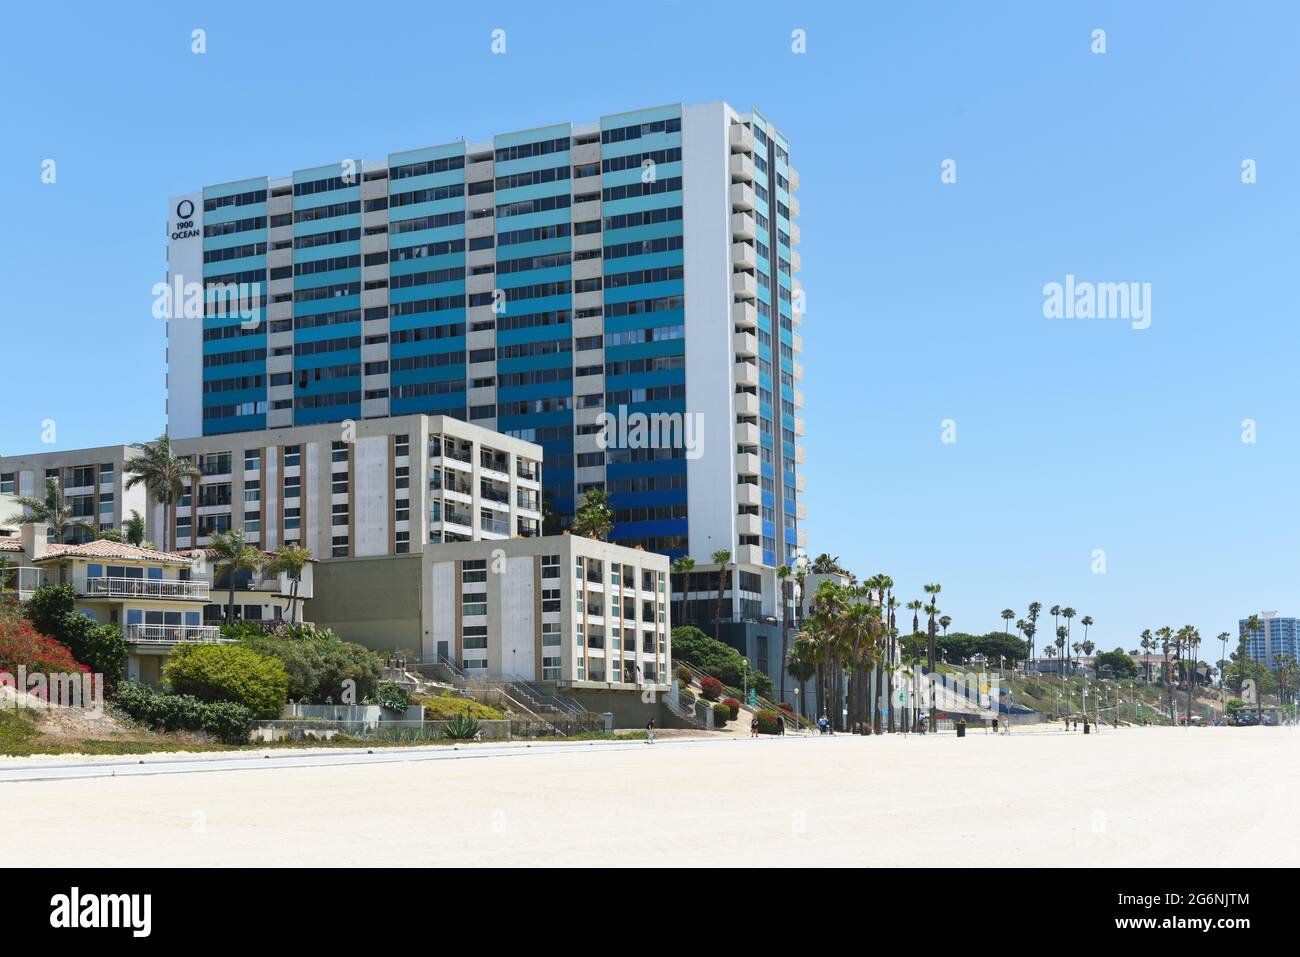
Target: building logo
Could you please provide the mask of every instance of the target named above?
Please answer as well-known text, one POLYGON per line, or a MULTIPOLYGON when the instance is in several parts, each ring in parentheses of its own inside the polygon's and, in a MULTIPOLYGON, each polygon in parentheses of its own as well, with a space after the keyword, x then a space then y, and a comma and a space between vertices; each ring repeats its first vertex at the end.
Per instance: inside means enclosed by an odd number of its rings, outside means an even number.
POLYGON ((175 208, 176 220, 169 230, 172 241, 198 237, 201 232, 195 221, 196 205, 191 199, 182 199, 175 208))

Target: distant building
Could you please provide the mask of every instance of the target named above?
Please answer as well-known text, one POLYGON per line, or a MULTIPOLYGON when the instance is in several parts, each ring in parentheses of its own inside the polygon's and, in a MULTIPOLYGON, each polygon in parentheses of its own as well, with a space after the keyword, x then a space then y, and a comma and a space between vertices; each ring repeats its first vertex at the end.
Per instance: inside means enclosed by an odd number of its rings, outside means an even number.
POLYGON ((1300 660, 1300 619, 1292 617, 1280 617, 1276 611, 1259 612, 1261 630, 1249 635, 1246 630, 1247 619, 1239 619, 1239 635, 1245 638, 1245 653, 1248 661, 1265 665, 1269 670, 1273 669, 1277 658, 1286 655, 1300 660))
MULTIPOLYGON (((89 541, 101 532, 120 530, 133 511, 147 519, 146 490, 139 485, 128 491, 125 487, 124 463, 139 451, 125 444, 79 450, 49 451, 24 455, 0 456, 0 535, 7 530, 9 538, 15 535, 17 523, 7 521, 10 517, 23 511, 16 501, 18 497, 44 498, 49 478, 58 483, 66 505, 71 508, 73 516, 84 521, 95 530, 69 529, 64 536, 64 543, 89 541)), ((146 526, 146 538, 155 533, 146 526)))

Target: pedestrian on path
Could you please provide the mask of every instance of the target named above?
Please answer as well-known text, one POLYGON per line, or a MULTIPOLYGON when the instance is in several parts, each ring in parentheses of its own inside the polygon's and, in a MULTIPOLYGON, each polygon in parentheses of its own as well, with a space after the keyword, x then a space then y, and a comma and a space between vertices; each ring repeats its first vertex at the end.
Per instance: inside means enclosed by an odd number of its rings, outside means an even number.
POLYGON ((654 733, 655 727, 654 720, 652 717, 647 723, 646 727, 647 733, 647 744, 651 745, 654 744, 654 733))
POLYGON ((758 719, 755 715, 751 720, 751 737, 757 738, 758 734, 758 719))

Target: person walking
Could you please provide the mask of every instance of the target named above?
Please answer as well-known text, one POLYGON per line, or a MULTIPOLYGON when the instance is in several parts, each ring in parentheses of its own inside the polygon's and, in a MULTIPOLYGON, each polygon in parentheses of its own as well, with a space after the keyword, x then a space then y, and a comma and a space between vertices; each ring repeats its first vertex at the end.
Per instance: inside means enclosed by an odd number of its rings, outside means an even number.
POLYGON ((647 733, 647 745, 654 745, 654 739, 655 723, 653 718, 648 720, 646 727, 647 733))
POLYGON ((753 716, 751 720, 751 737, 756 738, 758 735, 758 720, 757 716, 753 716))

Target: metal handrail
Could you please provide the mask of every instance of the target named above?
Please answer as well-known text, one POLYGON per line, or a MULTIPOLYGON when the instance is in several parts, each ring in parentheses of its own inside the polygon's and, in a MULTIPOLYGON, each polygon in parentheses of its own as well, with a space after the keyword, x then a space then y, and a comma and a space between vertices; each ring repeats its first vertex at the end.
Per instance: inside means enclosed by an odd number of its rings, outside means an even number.
POLYGON ((78 592, 84 597, 116 597, 205 600, 210 597, 210 586, 208 582, 173 579, 157 579, 106 577, 88 577, 76 581, 78 592))
POLYGON ((201 643, 218 643, 232 639, 223 639, 217 626, 134 623, 126 626, 125 640, 132 643, 171 644, 192 642, 201 643))

